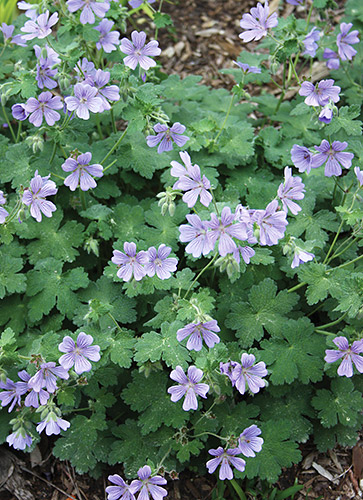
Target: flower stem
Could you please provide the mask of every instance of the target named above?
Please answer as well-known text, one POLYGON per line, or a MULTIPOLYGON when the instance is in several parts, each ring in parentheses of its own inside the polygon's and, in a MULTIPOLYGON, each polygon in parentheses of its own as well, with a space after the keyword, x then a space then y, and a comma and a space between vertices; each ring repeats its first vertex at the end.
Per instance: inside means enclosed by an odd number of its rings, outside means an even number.
POLYGON ((205 431, 201 433, 196 435, 193 435, 193 438, 196 438, 205 435, 210 435, 222 440, 226 441, 230 440, 229 439, 218 435, 214 433, 207 431, 205 431))
POLYGON ((79 188, 80 194, 80 198, 82 206, 82 210, 86 210, 87 207, 86 202, 85 192, 80 189, 82 188, 79 188))
POLYGON ((325 335, 331 335, 336 336, 336 333, 328 332, 329 331, 320 330, 317 328, 318 329, 313 330, 317 333, 325 335))
POLYGON ((199 273, 193 281, 185 294, 183 298, 184 299, 186 299, 187 296, 194 285, 197 281, 200 276, 210 267, 215 260, 218 254, 217 252, 214 256, 208 263, 199 273))
POLYGON ((120 332, 123 332, 122 328, 119 325, 117 321, 109 311, 107 314, 111 319, 120 332))
POLYGON ((336 242, 338 238, 344 223, 344 220, 342 220, 339 227, 337 232, 330 247, 324 260, 323 263, 324 264, 326 263, 331 253, 336 242))
POLYGON ((315 329, 324 331, 325 328, 330 328, 328 327, 334 326, 339 323, 344 319, 348 312, 347 310, 341 317, 334 321, 317 327, 317 328, 315 329))
POLYGON ((247 500, 247 498, 241 487, 238 484, 235 479, 231 479, 229 483, 230 484, 232 485, 240 500, 247 500))
POLYGON ((334 271, 338 269, 340 269, 352 264, 363 258, 363 254, 358 257, 341 265, 328 270, 327 269, 327 273, 334 271))
POLYGON ((111 107, 110 113, 111 117, 112 127, 114 133, 117 133, 117 129, 115 120, 113 108, 111 107))
POLYGON ((7 124, 8 124, 9 128, 10 131, 13 139, 16 144, 17 142, 17 137, 15 135, 13 128, 9 119, 6 112, 5 107, 2 103, 2 108, 3 114, 7 124))
POLYGON ((290 293, 295 291, 308 284, 306 283, 308 282, 302 282, 298 284, 293 287, 288 289, 287 292, 290 293))
POLYGON ((101 162, 102 165, 117 148, 125 136, 127 132, 128 128, 126 128, 120 137, 111 149, 106 155, 101 162))
POLYGON ((228 118, 231 111, 235 95, 233 93, 230 102, 225 118, 219 131, 215 138, 214 138, 212 142, 215 143, 221 134, 224 128, 228 118))
POLYGON ((103 173, 105 173, 105 171, 106 171, 111 167, 117 162, 117 159, 114 160, 114 161, 105 168, 103 169, 103 173))

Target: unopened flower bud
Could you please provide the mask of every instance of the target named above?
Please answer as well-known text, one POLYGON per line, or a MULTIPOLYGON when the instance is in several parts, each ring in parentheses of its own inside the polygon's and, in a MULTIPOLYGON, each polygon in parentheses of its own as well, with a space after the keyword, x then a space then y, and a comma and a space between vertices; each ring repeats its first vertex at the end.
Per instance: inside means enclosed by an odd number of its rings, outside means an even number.
POLYGON ((32 146, 33 153, 36 153, 38 151, 42 151, 44 146, 44 138, 37 134, 36 135, 30 136, 25 140, 26 144, 28 144, 31 148, 32 146))

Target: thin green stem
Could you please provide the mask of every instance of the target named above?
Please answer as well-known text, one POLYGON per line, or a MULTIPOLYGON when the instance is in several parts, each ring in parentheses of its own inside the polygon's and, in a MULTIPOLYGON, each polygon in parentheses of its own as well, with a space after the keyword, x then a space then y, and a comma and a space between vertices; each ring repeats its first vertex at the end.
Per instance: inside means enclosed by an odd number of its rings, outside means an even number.
POLYGON ((338 269, 340 269, 352 264, 358 261, 363 258, 363 254, 358 257, 341 265, 328 270, 327 269, 327 273, 329 273, 338 269))
POLYGON ((298 284, 293 287, 288 289, 287 292, 290 293, 295 291, 301 288, 306 285, 307 285, 307 282, 302 282, 298 284))
POLYGON ((117 159, 114 160, 114 161, 105 168, 103 169, 103 173, 104 173, 117 162, 117 159))
POLYGON ((310 8, 309 11, 307 18, 306 28, 306 32, 308 31, 310 20, 314 6, 314 4, 312 3, 310 8))
POLYGON ((336 333, 326 331, 318 329, 317 327, 314 331, 317 333, 321 334, 328 335, 336 336, 336 333))
MULTIPOLYGON (((292 59, 291 55, 289 59, 292 70, 293 73, 298 84, 299 86, 300 84, 300 80, 298 75, 297 74, 296 70, 295 65, 292 60, 292 59)), ((298 59, 298 54, 295 59, 296 62, 298 59)))
POLYGON ((284 62, 283 71, 283 75, 282 79, 283 83, 282 88, 282 92, 280 96, 279 100, 276 106, 274 113, 277 113, 280 107, 285 95, 286 91, 286 62, 284 62))
POLYGON ((16 142, 19 142, 21 130, 22 130, 22 121, 19 121, 17 133, 16 140, 16 142))
POLYGON ((331 245, 323 262, 324 265, 327 261, 329 257, 338 238, 344 223, 344 220, 342 220, 331 245))
POLYGON ((112 128, 114 133, 117 133, 117 129, 115 120, 113 108, 111 107, 110 113, 112 125, 112 128))
MULTIPOLYGON (((201 420, 206 417, 215 405, 217 401, 215 400, 208 410, 201 416, 193 426, 192 428, 194 429, 201 420)), ((220 373, 219 370, 218 373, 220 373)))
POLYGON ((128 129, 126 128, 120 137, 111 149, 106 155, 101 162, 101 164, 105 164, 104 163, 109 157, 117 148, 125 136, 127 132, 128 129))
POLYGON ((119 330, 119 331, 123 332, 122 328, 119 325, 117 321, 109 311, 107 314, 111 319, 114 323, 115 325, 119 330))
POLYGON ((316 329, 324 331, 326 327, 327 328, 330 328, 328 327, 334 326, 342 321, 348 313, 348 311, 346 311, 341 317, 336 320, 326 324, 316 327, 316 329))
MULTIPOLYGON (((334 253, 332 257, 331 256, 328 262, 329 263, 334 259, 346 252, 359 238, 360 237, 355 237, 342 251, 338 252, 339 253, 334 253)), ((337 250, 343 245, 340 245, 336 251, 337 252, 337 250)), ((347 240, 345 241, 348 241, 352 236, 347 240)))
POLYGON ((201 433, 196 435, 193 435, 193 438, 199 437, 205 435, 210 435, 215 437, 224 441, 228 441, 228 438, 223 437, 216 434, 208 431, 205 431, 201 433))
POLYGON ((73 110, 69 116, 68 113, 66 113, 65 118, 62 125, 61 126, 59 130, 62 131, 67 127, 73 116, 74 112, 73 110))
POLYGON ((217 252, 214 256, 208 263, 199 273, 193 281, 185 294, 183 298, 183 299, 187 299, 186 298, 192 288, 199 278, 212 264, 216 259, 218 255, 217 252))
POLYGON ((65 179, 64 177, 60 176, 59 175, 52 172, 51 171, 51 175, 64 181, 65 179))
POLYGON ((228 118, 231 111, 235 95, 233 93, 230 102, 225 118, 219 131, 215 138, 214 138, 212 142, 216 143, 217 140, 221 134, 224 128, 228 118))
POLYGON ((170 446, 168 450, 162 458, 160 462, 158 464, 156 468, 158 470, 162 467, 163 463, 167 457, 170 453, 172 448, 170 446))
POLYGON ((4 227, 5 226, 13 220, 17 215, 22 205, 22 198, 20 198, 17 202, 15 206, 9 215, 6 219, 4 223, 4 227))
POLYGON ((66 154, 64 149, 61 144, 58 143, 58 145, 65 159, 69 158, 68 157, 68 155, 66 154))
POLYGON ((10 131, 13 139, 15 144, 16 142, 17 144, 17 138, 14 132, 13 128, 9 119, 6 112, 5 107, 2 103, 2 109, 5 120, 8 125, 10 131))
POLYGON ((240 500, 247 500, 247 498, 241 487, 238 484, 235 479, 231 479, 229 482, 233 487, 238 496, 240 500))
POLYGON ((57 143, 58 142, 54 141, 53 146, 53 148, 50 160, 50 164, 52 164, 56 153, 57 147, 57 143))
POLYGON ((103 140, 104 138, 101 126, 99 114, 97 112, 96 117, 96 125, 99 135, 100 139, 103 140))
POLYGON ((79 188, 81 204, 82 204, 82 210, 86 210, 87 207, 86 202, 85 192, 80 189, 82 188, 79 188))

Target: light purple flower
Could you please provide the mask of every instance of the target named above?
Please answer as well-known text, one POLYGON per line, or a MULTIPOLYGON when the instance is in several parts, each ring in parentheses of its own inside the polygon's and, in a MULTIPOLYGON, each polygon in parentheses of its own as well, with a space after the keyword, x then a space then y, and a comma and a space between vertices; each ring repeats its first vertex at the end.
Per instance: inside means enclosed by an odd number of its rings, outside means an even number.
POLYGON ((138 32, 134 30, 131 35, 132 42, 126 38, 121 39, 120 50, 128 56, 124 58, 124 64, 134 70, 138 63, 146 71, 152 67, 156 66, 156 62, 149 56, 160 56, 161 50, 158 46, 160 42, 154 40, 145 45, 146 39, 146 35, 144 31, 138 32))
POLYGON ((179 227, 180 234, 179 239, 183 242, 190 242, 185 249, 186 252, 191 254, 195 257, 200 257, 202 254, 207 255, 214 247, 214 242, 212 242, 209 235, 207 222, 201 220, 197 214, 188 214, 186 217, 190 225, 185 224, 179 227))
POLYGON ((133 480, 130 486, 117 474, 107 476, 108 480, 117 486, 108 486, 105 491, 108 495, 107 500, 135 500, 134 494, 137 490, 137 486, 133 480))
POLYGON ((172 142, 174 141, 179 147, 183 147, 188 140, 189 140, 189 136, 182 135, 186 128, 186 127, 178 122, 176 122, 170 128, 165 124, 158 123, 153 127, 157 135, 151 136, 147 136, 146 140, 149 147, 154 147, 159 144, 158 149, 158 153, 160 154, 165 151, 170 151, 174 148, 172 142))
MULTIPOLYGON (((6 218, 9 214, 7 211, 7 210, 0 206, 0 224, 4 223, 6 218)), ((2 205, 6 203, 6 200, 3 194, 3 191, 0 190, 0 205, 2 205)))
POLYGON ((358 166, 357 165, 354 169, 354 172, 360 184, 360 186, 363 186, 363 171, 360 170, 358 166))
POLYGON ((48 392, 53 393, 56 391, 57 387, 56 383, 57 377, 67 380, 69 376, 68 372, 64 368, 60 366, 57 367, 55 362, 50 362, 46 363, 42 363, 39 371, 33 376, 29 379, 28 383, 28 387, 34 391, 39 392, 45 386, 48 392))
POLYGON ((235 383, 234 384, 238 391, 243 395, 246 391, 246 384, 251 392, 255 394, 258 393, 261 388, 265 387, 266 381, 261 378, 267 375, 266 366, 264 362, 258 362, 255 366, 255 356, 252 354, 243 353, 241 359, 241 365, 239 364, 233 369, 232 377, 235 383))
POLYGON ((240 451, 244 456, 249 457, 255 457, 255 452, 260 452, 262 448, 262 445, 264 441, 262 438, 258 437, 261 433, 261 431, 256 425, 252 425, 245 429, 240 435, 238 442, 238 446, 240 451))
POLYGON ((97 97, 101 98, 102 102, 102 110, 100 111, 110 110, 111 106, 108 101, 118 101, 120 98, 119 92, 119 88, 117 85, 113 85, 105 86, 109 83, 110 77, 110 72, 99 69, 94 75, 94 81, 93 86, 98 89, 97 97))
POLYGON ((61 60, 57 52, 50 47, 49 47, 46 43, 44 47, 40 47, 39 45, 34 45, 34 50, 35 54, 38 59, 47 59, 50 65, 52 66, 56 64, 60 64, 61 60), (46 51, 46 57, 44 58, 45 53, 46 51))
POLYGON ((340 23, 340 33, 338 34, 336 43, 337 43, 339 56, 342 61, 350 60, 354 57, 357 52, 351 45, 359 43, 359 34, 358 30, 355 30, 350 33, 349 32, 352 27, 352 23, 340 23))
POLYGON ((94 362, 100 361, 100 353, 99 355, 100 347, 97 345, 91 346, 93 341, 93 337, 82 332, 80 332, 76 342, 69 336, 65 336, 59 346, 59 351, 66 353, 59 358, 60 365, 67 371, 74 366, 75 372, 79 375, 84 372, 87 372, 91 370, 92 366, 88 359, 94 362))
POLYGON ((18 371, 18 375, 25 384, 27 390, 30 390, 29 394, 26 397, 24 401, 25 406, 28 407, 33 406, 31 407, 37 408, 41 405, 45 405, 50 397, 49 393, 42 388, 38 393, 32 389, 28 388, 28 383, 31 377, 26 371, 27 370, 23 370, 19 372, 18 371))
POLYGON ((136 253, 136 244, 133 242, 124 242, 124 253, 120 251, 116 250, 113 251, 113 256, 111 260, 113 263, 119 266, 119 268, 117 272, 117 276, 125 281, 130 281, 133 275, 136 281, 140 281, 146 274, 146 272, 143 266, 148 262, 147 252, 143 251, 136 253))
POLYGON ((226 363, 220 362, 220 373, 226 375, 230 380, 232 384, 233 388, 235 384, 235 380, 233 376, 234 369, 239 366, 239 362, 229 361, 226 363))
POLYGON ((29 116, 29 112, 26 111, 26 106, 25 104, 17 103, 19 104, 14 104, 11 109, 12 109, 12 114, 14 118, 20 121, 24 121, 29 116))
POLYGON ((27 446, 30 447, 32 443, 32 439, 30 435, 28 435, 23 427, 21 427, 11 434, 6 438, 7 443, 15 449, 22 450, 24 450, 27 446))
POLYGON ((89 152, 81 154, 76 158, 69 157, 62 165, 63 172, 72 172, 64 181, 64 185, 70 188, 71 191, 75 191, 79 185, 82 191, 86 191, 97 186, 96 182, 92 176, 99 177, 103 177, 103 167, 99 164, 90 164, 92 157, 92 153, 89 152))
POLYGON ((202 344, 203 340, 209 348, 213 348, 215 344, 220 342, 219 336, 212 332, 220 332, 220 328, 219 328, 216 320, 211 320, 206 322, 191 323, 182 328, 177 331, 177 339, 179 342, 190 336, 186 345, 187 349, 191 350, 200 351, 202 348, 202 344))
POLYGON ((48 196, 54 195, 58 191, 54 182, 49 180, 49 176, 42 178, 36 170, 34 178, 30 182, 30 187, 25 189, 24 191, 22 200, 25 205, 30 206, 30 214, 40 223, 42 219, 42 213, 47 217, 52 217, 52 212, 56 211, 56 206, 51 202, 45 199, 48 196))
POLYGON ((41 14, 33 20, 28 20, 25 24, 21 29, 24 33, 29 33, 21 36, 25 40, 31 40, 35 38, 43 39, 52 33, 51 27, 54 26, 58 21, 58 13, 56 12, 52 14, 49 19, 49 12, 48 9, 45 13, 41 14))
POLYGON ((267 35, 267 29, 272 28, 278 26, 277 13, 273 13, 269 18, 269 9, 268 0, 264 4, 258 3, 257 6, 250 9, 250 14, 243 14, 242 19, 240 22, 241 29, 248 30, 243 32, 238 36, 245 42, 248 42, 252 40, 258 41, 263 37, 267 35))
POLYGON ((39 10, 39 5, 35 4, 30 4, 27 2, 22 0, 22 1, 17 2, 17 6, 19 10, 25 10, 24 15, 25 13, 25 16, 33 20, 37 19, 38 8, 39 10))
POLYGON ((109 3, 107 1, 103 2, 99 2, 92 0, 68 0, 66 3, 68 9, 72 14, 80 9, 82 10, 80 17, 81 24, 95 24, 95 15, 100 18, 103 18, 110 7, 109 3))
POLYGON ((178 365, 175 370, 172 371, 170 375, 171 379, 179 382, 179 385, 170 387, 167 392, 171 395, 171 401, 176 402, 185 396, 185 399, 182 406, 184 411, 188 411, 192 409, 197 410, 198 404, 196 394, 206 399, 206 395, 209 390, 209 385, 203 383, 199 383, 203 376, 204 375, 202 371, 194 366, 189 366, 188 371, 188 375, 186 376, 181 366, 178 365))
POLYGON ((74 69, 77 73, 76 77, 79 83, 88 84, 92 86, 94 85, 94 78, 96 71, 94 63, 90 61, 85 57, 78 61, 74 69))
POLYGON ((196 203, 200 196, 200 202, 207 208, 212 200, 212 194, 208 191, 211 187, 210 182, 205 175, 201 176, 199 165, 190 165, 190 166, 186 174, 181 176, 174 184, 173 189, 181 189, 182 191, 186 191, 182 198, 189 208, 193 207, 196 203))
MULTIPOLYGON (((254 230, 252 216, 254 210, 250 210, 242 205, 243 204, 238 204, 236 207, 234 216, 235 220, 243 224, 246 231, 248 237, 246 241, 250 244, 254 244, 258 242, 254 234, 254 230)), ((236 248, 233 253, 236 254, 235 259, 238 252, 237 253, 236 248)))
POLYGON ((138 475, 139 479, 132 481, 131 485, 135 491, 140 491, 138 496, 138 500, 147 500, 151 497, 155 500, 160 500, 168 494, 167 490, 159 485, 163 485, 167 484, 166 479, 160 476, 155 476, 151 477, 151 468, 147 465, 146 465, 138 470, 138 475))
POLYGON ((4 21, 1 25, 0 30, 3 34, 5 43, 6 42, 13 43, 16 45, 24 47, 27 46, 26 42, 22 35, 16 35, 13 37, 12 35, 14 31, 15 27, 14 25, 7 25, 4 21))
POLYGON ((183 162, 185 166, 181 165, 180 163, 175 161, 171 161, 172 168, 171 169, 170 173, 173 177, 177 177, 179 178, 183 176, 189 176, 189 171, 191 171, 192 167, 190 155, 185 151, 183 152, 179 152, 179 155, 183 162))
POLYGON ((260 232, 259 236, 260 244, 269 246, 276 245, 279 239, 283 238, 287 224, 286 215, 285 211, 279 209, 278 200, 274 200, 269 203, 265 210, 254 210, 252 216, 252 220, 256 223, 259 228, 260 232))
POLYGON ((36 66, 37 72, 36 78, 39 88, 43 89, 44 87, 50 89, 56 88, 58 84, 52 78, 58 73, 58 69, 52 69, 53 62, 49 60, 41 58, 36 66))
POLYGON ((53 434, 56 435, 60 434, 61 429, 65 431, 70 427, 70 423, 57 415, 52 411, 48 413, 48 414, 44 420, 37 425, 36 429, 39 434, 45 429, 46 433, 48 436, 53 434))
POLYGON ((347 142, 334 141, 331 145, 325 138, 319 146, 314 146, 319 153, 315 155, 315 159, 317 166, 321 166, 326 162, 324 174, 329 177, 334 176, 338 176, 342 174, 342 167, 349 169, 351 165, 354 154, 347 152, 341 152, 348 146, 347 142))
POLYGON ((235 219, 235 215, 231 213, 231 209, 228 207, 224 207, 221 213, 220 219, 215 213, 211 213, 211 221, 207 223, 210 230, 210 239, 213 245, 213 247, 218 239, 218 249, 219 253, 222 257, 228 255, 226 254, 231 253, 238 247, 232 238, 233 237, 243 241, 247 240, 248 236, 245 225, 242 223, 234 223, 235 219))
POLYGON ((300 200, 304 198, 305 186, 302 182, 301 178, 292 176, 292 169, 288 167, 285 167, 284 172, 285 179, 284 183, 280 184, 277 193, 277 197, 282 201, 283 209, 287 214, 289 209, 292 214, 296 215, 301 209, 299 205, 291 200, 300 200))
POLYGON ((7 378, 5 383, 0 380, 0 388, 5 390, 0 393, 0 398, 2 406, 4 407, 10 404, 8 412, 12 411, 15 405, 20 405, 21 400, 21 396, 27 392, 27 384, 24 384, 24 382, 13 382, 11 379, 7 378))
POLYGON ((237 263, 240 264, 240 256, 242 256, 243 261, 247 264, 251 263, 250 262, 251 257, 255 256, 255 251, 250 247, 249 246, 245 246, 243 247, 238 245, 233 251, 232 254, 237 263))
POLYGON ((245 74, 252 73, 257 73, 255 74, 261 73, 261 69, 257 67, 253 66, 249 66, 248 64, 237 61, 233 61, 234 63, 240 67, 245 74))
POLYGON ((299 95, 306 96, 304 101, 307 105, 312 106, 324 106, 330 102, 328 101, 333 101, 335 103, 340 100, 339 93, 342 89, 338 86, 334 86, 334 79, 328 79, 326 80, 322 80, 315 85, 307 80, 303 82, 299 91, 299 95))
POLYGON ((306 36, 303 41, 305 48, 304 53, 303 51, 301 55, 308 55, 312 57, 315 57, 317 49, 318 49, 318 45, 316 42, 320 40, 320 35, 321 33, 315 26, 306 36))
POLYGON ((207 469, 208 467, 208 472, 211 474, 216 470, 219 465, 221 465, 219 472, 219 479, 222 480, 228 479, 229 480, 233 479, 233 473, 231 465, 235 467, 239 471, 244 472, 246 463, 243 459, 235 457, 242 452, 240 452, 239 448, 233 448, 225 450, 221 447, 216 448, 218 449, 210 449, 208 453, 217 458, 210 459, 206 464, 207 469))
POLYGON ((328 68, 328 69, 332 69, 335 70, 339 68, 340 64, 340 60, 338 54, 332 50, 328 48, 326 48, 325 50, 324 48, 323 58, 328 60, 326 64, 328 68))
MULTIPOLYGON (((144 3, 144 0, 131 0, 128 2, 130 6, 134 9, 138 8, 138 7, 144 3)), ((151 4, 155 2, 155 0, 147 0, 147 3, 151 4)))
POLYGON ((304 172, 305 170, 308 175, 311 169, 312 168, 316 168, 320 166, 316 161, 316 155, 306 147, 294 144, 291 150, 291 158, 294 165, 298 168, 299 172, 304 172))
POLYGON ((92 87, 88 84, 81 83, 77 83, 74 87, 74 97, 70 96, 65 98, 66 105, 68 110, 71 111, 77 110, 76 111, 77 116, 82 119, 87 120, 89 119, 89 111, 95 113, 102 112, 103 108, 103 103, 101 98, 96 96, 99 90, 95 87, 92 87))
POLYGON ((145 269, 146 273, 149 277, 153 277, 156 273, 157 277, 162 280, 170 278, 172 272, 176 271, 178 259, 174 258, 170 258, 168 257, 172 249, 164 244, 161 244, 157 250, 152 245, 147 251, 147 255, 148 261, 145 265, 145 269))
POLYGON ((327 363, 332 363, 342 358, 343 359, 337 371, 338 375, 342 376, 351 377, 353 376, 353 368, 352 361, 360 374, 363 373, 363 358, 358 354, 363 353, 363 339, 353 342, 351 347, 346 337, 342 336, 338 336, 333 341, 338 348, 338 350, 325 350, 326 355, 324 359, 327 363))
POLYGON ((306 262, 311 261, 315 258, 314 254, 301 249, 297 246, 295 246, 293 260, 291 266, 293 269, 297 267, 301 264, 306 262))
POLYGON ((33 97, 28 99, 25 105, 25 111, 30 114, 29 118, 29 122, 33 124, 34 126, 39 127, 42 123, 44 115, 45 120, 48 125, 53 126, 60 118, 60 114, 53 110, 64 108, 60 96, 53 97, 52 93, 48 91, 41 93, 37 99, 33 97))
POLYGON ((329 124, 331 121, 333 117, 333 111, 330 104, 329 104, 322 108, 318 118, 319 120, 320 121, 326 124, 329 124))
POLYGON ((103 19, 97 27, 94 27, 94 29, 100 32, 100 36, 99 40, 96 44, 97 51, 103 49, 106 53, 110 53, 116 49, 119 44, 119 32, 115 31, 111 31, 114 22, 107 19, 103 19))

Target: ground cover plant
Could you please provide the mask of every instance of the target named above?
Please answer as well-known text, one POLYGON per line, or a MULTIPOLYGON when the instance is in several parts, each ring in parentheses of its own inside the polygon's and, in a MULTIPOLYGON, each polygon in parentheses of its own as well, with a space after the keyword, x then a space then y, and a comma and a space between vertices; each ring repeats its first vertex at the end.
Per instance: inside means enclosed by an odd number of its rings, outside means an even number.
POLYGON ((261 4, 240 15, 241 56, 225 72, 233 75, 237 83, 231 91, 198 85, 199 78, 165 74, 156 61, 162 50, 157 41, 158 32, 172 22, 162 11, 162 2, 62 1, 18 5, 25 13, 2 25, 1 71, 2 149, 0 208, 1 265, 0 282, 1 441, 24 451, 34 448, 44 433, 54 438, 53 455, 69 462, 80 472, 99 476, 107 465, 120 464, 120 473, 109 476, 108 500, 167 496, 166 478, 176 479, 185 468, 196 474, 214 474, 244 499, 239 478, 259 478, 273 484, 283 468, 301 460, 299 445, 312 438, 319 450, 355 443, 362 423, 362 316, 363 312, 362 197, 363 176, 360 115, 362 51, 359 36, 363 15, 351 1, 340 24, 333 23, 334 2, 318 0, 311 4, 290 0, 297 10, 285 19, 261 4), (123 32, 141 10, 154 18, 155 33, 133 30, 129 37, 123 32), (326 61, 326 77, 313 81, 314 60, 326 61), (271 81, 280 89, 278 98, 262 89, 271 81), (243 47, 257 40, 254 54, 243 47), (285 96, 294 87, 294 98, 285 96))

